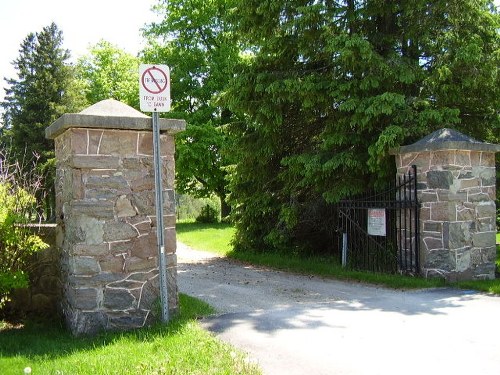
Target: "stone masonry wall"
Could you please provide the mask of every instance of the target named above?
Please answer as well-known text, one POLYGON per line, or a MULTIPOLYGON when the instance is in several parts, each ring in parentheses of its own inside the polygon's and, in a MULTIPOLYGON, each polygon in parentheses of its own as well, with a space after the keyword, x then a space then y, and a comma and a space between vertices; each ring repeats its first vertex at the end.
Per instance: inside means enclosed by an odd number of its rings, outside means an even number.
POLYGON ((422 272, 425 277, 440 276, 450 280, 473 279, 493 279, 495 275, 495 261, 496 257, 495 238, 496 229, 495 222, 495 152, 464 150, 436 150, 434 151, 410 152, 396 155, 398 174, 403 174, 413 165, 417 165, 418 181, 418 198, 422 204, 420 213, 421 253, 422 272))
MULTIPOLYGON (((150 323, 154 318, 154 305, 159 297, 159 281, 156 230, 152 132, 146 131, 81 128, 70 128, 55 139, 57 165, 56 180, 58 227, 58 245, 62 248, 63 312, 73 333, 93 333, 101 329, 116 329, 140 327, 150 323)), ((174 141, 171 135, 161 134, 161 144, 163 171, 165 227, 165 249, 167 257, 169 296, 169 310, 174 313, 178 307, 176 277, 174 191, 174 141)))

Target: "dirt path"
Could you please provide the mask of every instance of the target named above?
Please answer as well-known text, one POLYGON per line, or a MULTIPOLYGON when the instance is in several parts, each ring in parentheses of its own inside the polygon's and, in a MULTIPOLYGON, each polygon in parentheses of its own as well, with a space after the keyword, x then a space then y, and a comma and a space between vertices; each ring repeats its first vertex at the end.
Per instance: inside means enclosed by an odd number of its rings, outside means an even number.
POLYGON ((464 374, 469 373, 500 374, 500 345, 497 339, 500 332, 496 325, 500 311, 500 298, 464 291, 449 289, 404 292, 363 285, 292 274, 243 264, 193 250, 179 243, 178 248, 179 276, 179 291, 203 299, 217 309, 221 315, 204 320, 202 324, 221 338, 248 352, 251 358, 259 363, 265 374, 434 374, 443 373, 464 374))

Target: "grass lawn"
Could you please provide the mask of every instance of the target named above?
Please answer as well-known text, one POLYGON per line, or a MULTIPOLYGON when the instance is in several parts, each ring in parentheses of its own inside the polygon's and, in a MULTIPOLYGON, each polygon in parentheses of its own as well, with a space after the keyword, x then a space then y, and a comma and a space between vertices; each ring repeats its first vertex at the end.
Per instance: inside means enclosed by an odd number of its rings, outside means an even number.
POLYGON ((199 250, 203 250, 219 254, 225 256, 232 251, 231 240, 236 230, 229 224, 222 223, 216 224, 204 224, 193 222, 187 222, 185 223, 177 223, 176 228, 178 240, 183 243, 199 250))
POLYGON ((203 302, 181 294, 181 314, 168 324, 162 324, 125 333, 103 333, 94 337, 74 337, 61 327, 44 324, 31 324, 18 328, 0 325, 0 375, 23 374, 23 369, 30 367, 33 374, 90 374, 224 374, 259 374, 260 370, 246 361, 243 355, 228 345, 221 342, 200 327, 196 320, 200 316, 214 313, 213 309, 203 302))
MULTIPOLYGON (((407 289, 451 286, 468 289, 472 289, 490 293, 500 294, 500 279, 488 281, 477 281, 448 284, 442 279, 425 279, 418 277, 413 277, 349 270, 341 267, 338 260, 333 258, 311 258, 305 259, 292 256, 288 254, 266 253, 234 252, 231 246, 231 241, 235 232, 233 227, 227 224, 179 223, 177 227, 178 231, 178 240, 196 249, 211 251, 241 261, 299 273, 310 274, 344 280, 376 284, 398 289, 407 289)), ((497 246, 497 264, 500 268, 500 246, 497 246)), ((500 234, 497 234, 497 242, 500 242, 500 234)))

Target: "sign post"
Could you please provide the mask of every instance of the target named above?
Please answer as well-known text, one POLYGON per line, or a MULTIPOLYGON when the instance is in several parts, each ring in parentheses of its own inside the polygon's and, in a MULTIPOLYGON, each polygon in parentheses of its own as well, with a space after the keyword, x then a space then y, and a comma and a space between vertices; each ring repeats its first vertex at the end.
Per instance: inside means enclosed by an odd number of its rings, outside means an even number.
POLYGON ((165 249, 163 203, 162 171, 161 164, 159 117, 159 112, 166 112, 170 110, 170 74, 168 66, 164 65, 155 65, 141 64, 139 70, 139 83, 140 109, 145 112, 152 112, 153 144, 154 167, 155 181, 155 198, 157 226, 157 240, 159 260, 160 292, 160 296, 162 311, 162 321, 166 323, 169 319, 167 269, 165 249))

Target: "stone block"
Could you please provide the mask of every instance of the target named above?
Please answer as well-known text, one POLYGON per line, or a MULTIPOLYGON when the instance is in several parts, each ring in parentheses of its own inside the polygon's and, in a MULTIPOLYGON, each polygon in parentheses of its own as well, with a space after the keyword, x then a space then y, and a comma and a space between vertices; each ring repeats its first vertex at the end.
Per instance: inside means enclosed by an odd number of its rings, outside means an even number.
POLYGON ((173 156, 175 153, 175 144, 174 139, 171 135, 162 134, 160 137, 160 146, 161 156, 173 156))
POLYGON ((105 272, 115 274, 123 273, 124 271, 125 257, 120 255, 108 255, 100 260, 99 263, 102 272, 105 272))
POLYGON ((155 215, 155 195, 154 191, 142 191, 140 192, 133 192, 131 195, 131 202, 135 209, 138 214, 144 216, 148 216, 155 215))
POLYGON ((130 186, 126 180, 123 176, 101 175, 103 176, 92 175, 88 175, 84 181, 85 189, 91 190, 89 189, 105 190, 103 191, 109 190, 114 191, 120 194, 127 194, 131 192, 130 186))
POLYGON ((71 129, 68 133, 70 141, 71 154, 88 154, 88 144, 87 140, 88 140, 87 130, 83 129, 71 129))
POLYGON ((437 202, 438 200, 438 195, 436 191, 423 191, 419 197, 420 202, 437 202))
POLYGON ((452 221, 456 220, 456 214, 455 205, 447 202, 437 202, 435 203, 430 203, 430 220, 435 221, 448 221, 452 220, 452 221))
POLYGON ((453 182, 453 176, 451 171, 429 171, 427 174, 427 184, 430 189, 449 189, 453 182))
POLYGON ((107 325, 108 317, 102 312, 93 312, 74 310, 66 310, 65 314, 67 325, 74 336, 78 336, 83 335, 94 335, 103 330, 107 325))
POLYGON ((125 268, 125 272, 129 273, 132 272, 152 270, 153 268, 157 268, 158 266, 157 262, 157 258, 144 259, 136 257, 130 257, 126 259, 125 268))
POLYGON ((443 244, 443 240, 441 238, 429 237, 424 237, 422 240, 424 244, 426 250, 430 251, 433 250, 443 249, 444 248, 443 244))
POLYGON ((472 244, 472 233, 471 226, 475 224, 472 222, 448 222, 443 224, 443 235, 444 247, 450 249, 456 249, 463 248, 472 244))
POLYGON ((124 310, 133 309, 137 308, 137 302, 133 295, 126 289, 115 289, 105 288, 104 293, 103 305, 106 309, 113 310, 124 310))
POLYGON ((466 248, 456 250, 455 255, 456 253, 456 264, 455 271, 462 273, 466 271, 470 271, 472 265, 471 248, 469 247, 464 247, 466 248))
POLYGON ((137 213, 131 203, 127 196, 123 195, 116 200, 115 207, 116 216, 119 218, 128 217, 132 217, 137 215, 137 213))
POLYGON ((114 219, 114 202, 104 201, 94 201, 78 200, 74 200, 69 203, 68 208, 70 212, 65 209, 65 215, 67 212, 69 217, 74 213, 96 219, 114 219))
POLYGON ((152 132, 139 132, 138 136, 137 145, 137 154, 140 155, 145 155, 152 156, 153 154, 153 137, 152 132))
POLYGON ((130 187, 133 192, 152 191, 156 190, 155 189, 155 180, 153 176, 146 176, 148 177, 143 177, 136 179, 130 181, 130 187))
POLYGON ((137 143, 138 133, 134 131, 118 130, 106 130, 103 135, 100 144, 100 154, 104 154, 126 156, 131 156, 136 155, 137 151, 137 143))
POLYGON ((104 224, 103 229, 104 233, 103 237, 104 241, 109 242, 118 241, 129 240, 138 236, 138 234, 134 227, 129 224, 125 222, 117 221, 109 221, 104 224))
POLYGON ((69 270, 70 274, 79 275, 92 275, 100 272, 101 270, 98 261, 94 257, 82 256, 74 256, 69 259, 69 270))
POLYGON ((483 152, 481 153, 480 164, 481 166, 492 167, 496 166, 495 165, 495 153, 491 152, 483 152))
POLYGON ((116 169, 120 167, 120 161, 119 157, 112 156, 94 155, 75 155, 70 159, 69 164, 70 168, 81 169, 116 169))
POLYGON ((455 163, 455 156, 453 151, 451 150, 446 150, 442 151, 434 151, 430 153, 431 155, 431 165, 434 166, 440 166, 451 165, 455 163))
POLYGON ((454 164, 461 166, 471 166, 471 162, 470 151, 462 150, 458 150, 456 151, 455 152, 455 159, 454 164))
POLYGON ((69 254, 77 256, 84 256, 99 257, 107 255, 109 252, 109 245, 105 243, 97 244, 84 244, 78 243, 80 244, 75 244, 70 247, 69 254))
POLYGON ((475 219, 475 210, 472 208, 466 207, 462 204, 457 204, 456 208, 457 212, 457 220, 460 221, 471 221, 475 219))
POLYGON ((423 231, 428 232, 435 232, 442 233, 443 223, 439 222, 424 222, 423 225, 423 231))
POLYGON ((474 247, 483 248, 494 247, 495 245, 495 237, 496 231, 493 231, 489 232, 482 232, 474 233, 472 239, 474 247))
POLYGON ((426 253, 425 256, 423 266, 428 269, 439 269, 447 272, 452 271, 455 267, 455 259, 453 255, 449 250, 443 249, 433 250, 426 253))
POLYGON ((107 329, 112 330, 124 330, 135 329, 140 328, 145 326, 147 322, 149 314, 149 311, 145 310, 133 310, 135 311, 118 312, 120 313, 113 312, 109 312, 108 315, 107 329))
POLYGON ((149 259, 158 255, 157 244, 157 237, 154 233, 134 239, 131 251, 131 256, 136 257, 142 259, 149 259))
POLYGON ((478 218, 488 218, 495 217, 496 213, 496 207, 495 202, 489 201, 482 201, 475 206, 476 216, 478 218))
POLYGON ((96 288, 78 288, 68 287, 66 292, 66 296, 68 304, 70 305, 72 309, 91 310, 97 309, 98 305, 98 292, 96 288))

